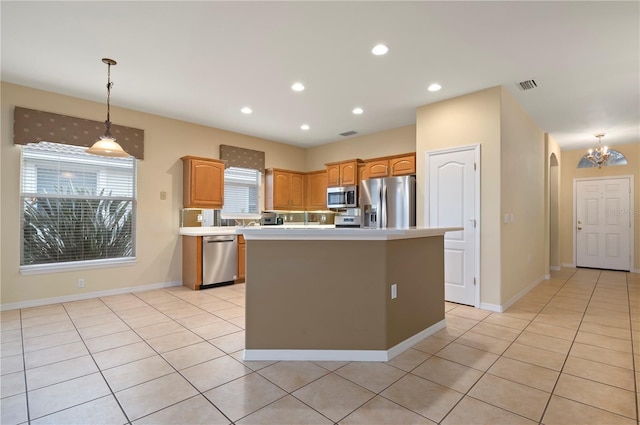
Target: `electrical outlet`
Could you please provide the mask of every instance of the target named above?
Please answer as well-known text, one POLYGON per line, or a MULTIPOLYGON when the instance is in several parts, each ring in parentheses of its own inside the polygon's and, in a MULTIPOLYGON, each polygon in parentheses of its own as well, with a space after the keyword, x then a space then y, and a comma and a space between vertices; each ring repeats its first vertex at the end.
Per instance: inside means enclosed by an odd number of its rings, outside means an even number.
POLYGON ((165 191, 161 191, 160 194, 160 199, 162 200, 166 200, 167 196, 167 193, 165 191))
POLYGON ((83 279, 78 279, 77 282, 77 287, 80 288, 84 288, 85 286, 85 280, 83 279))
POLYGON ((397 284, 392 284, 391 287, 391 299, 396 299, 397 297, 397 284))

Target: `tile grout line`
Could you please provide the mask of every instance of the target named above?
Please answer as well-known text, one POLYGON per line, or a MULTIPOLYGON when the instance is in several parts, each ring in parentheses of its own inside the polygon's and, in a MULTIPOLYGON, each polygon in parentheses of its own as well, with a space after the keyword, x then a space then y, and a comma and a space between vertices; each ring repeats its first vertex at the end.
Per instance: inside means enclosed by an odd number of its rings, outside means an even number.
POLYGON ((19 312, 20 328, 20 332, 21 342, 20 340, 22 350, 23 376, 25 388, 25 402, 27 417, 27 423, 30 424, 31 422, 29 403, 28 389, 28 385, 26 373, 27 368, 26 367, 26 354, 24 344, 24 334, 22 320, 22 308, 19 312))
MULTIPOLYGON (((126 419, 128 424, 131 425, 131 420, 118 399, 115 395, 115 393, 112 388, 108 381, 104 375, 102 370, 97 363, 92 353, 89 348, 86 344, 85 339, 79 331, 75 322, 69 313, 64 303, 61 303, 62 307, 65 311, 69 317, 84 346, 89 354, 93 362, 112 395, 126 419)), ((109 306, 103 301, 99 298, 98 298, 102 304, 109 308, 109 306)), ((60 411, 70 409, 76 406, 70 406, 60 411)), ((84 404, 88 402, 94 400, 90 400, 80 404, 84 404)), ((58 412, 53 412, 48 415, 50 415, 58 412)))
MULTIPOLYGON (((585 316, 589 305, 590 304, 598 284, 602 271, 600 271, 594 285, 589 297, 589 301, 585 307, 581 318, 570 346, 565 357, 553 387, 550 392, 550 396, 546 403, 540 418, 539 424, 542 425, 542 421, 546 413, 552 398, 554 396, 556 388, 565 367, 567 361, 570 355, 571 349, 572 349, 585 316)), ((564 283, 566 284, 570 279, 569 279, 564 283)), ((576 274, 574 273, 572 277, 576 274)), ((558 397, 562 397, 557 395, 556 395, 558 397)))
MULTIPOLYGON (((160 352, 159 352, 152 346, 134 329, 125 321, 121 318, 119 314, 114 311, 114 312, 131 330, 133 332, 152 350, 161 358, 183 379, 198 393, 192 396, 163 407, 157 411, 151 412, 136 419, 136 421, 148 416, 156 413, 190 399, 200 395, 225 417, 232 425, 234 422, 212 402, 188 379, 172 364, 165 359, 160 352)), ((210 344, 209 341, 201 337, 195 333, 161 311, 147 301, 139 297, 135 294, 131 294, 161 314, 169 318, 173 322, 177 323, 188 331, 201 338, 206 342, 210 344)), ((182 301, 186 302, 186 301, 172 294, 164 288, 162 291, 182 301)), ((153 381, 153 378, 151 380, 136 384, 128 389, 145 383, 153 381)), ((228 354, 221 350, 226 356, 228 354)), ((167 377, 168 375, 162 375, 167 377)), ((117 398, 114 393, 114 397, 117 398)), ((193 305, 195 304, 187 303, 193 305)))
MULTIPOLYGON (((439 423, 442 423, 446 418, 458 405, 465 397, 470 397, 474 399, 490 405, 531 421, 531 419, 518 413, 512 411, 503 407, 492 404, 474 397, 469 394, 481 379, 488 374, 494 376, 488 372, 502 357, 507 350, 515 343, 518 338, 531 324, 540 313, 559 292, 573 276, 575 272, 564 281, 564 282, 544 304, 543 306, 528 323, 527 326, 520 330, 518 336, 511 341, 509 345, 498 357, 482 374, 464 394, 462 398, 456 403, 452 407, 442 419, 439 423)), ((486 318, 492 316, 490 314, 476 324, 454 340, 453 342, 470 331, 478 325, 483 322, 486 318)), ((508 379, 505 379, 511 382, 539 390, 539 389, 508 379)), ((538 422, 540 425, 546 409, 546 404, 538 422)), ((548 403, 554 393, 550 391, 547 403, 548 403)), ((532 363, 524 362, 523 363, 531 364, 532 363)), ((433 355, 437 357, 437 353, 433 355)), ((521 361, 521 360, 514 359, 514 360, 521 361)))
POLYGON ((634 345, 634 328, 632 318, 632 313, 633 307, 631 303, 631 295, 629 279, 629 275, 625 272, 626 289, 629 312, 630 335, 631 345, 632 366, 633 370, 633 381, 635 393, 636 415, 636 422, 640 424, 640 399, 638 396, 639 387, 638 389, 638 379, 636 374, 639 373, 635 357, 636 355, 634 345))
MULTIPOLYGON (((588 303, 583 314, 575 335, 560 372, 562 374, 572 348, 582 325, 584 321, 584 317, 586 316, 589 305, 591 302, 597 289, 603 270, 600 270, 598 276, 588 303)), ((572 399, 564 396, 557 395, 555 396, 596 409, 605 412, 625 418, 633 419, 620 413, 615 412, 584 402, 572 399)), ((567 375, 576 377, 599 384, 621 389, 626 391, 630 391, 618 386, 613 385, 592 379, 571 374, 565 372, 567 375)), ((586 345, 618 352, 618 350, 601 347, 590 344, 584 343, 586 345)), ((610 366, 618 367, 607 363, 600 362, 596 360, 589 360, 595 362, 610 366)), ((632 348, 632 371, 634 370, 633 355, 633 345, 632 348)), ((552 391, 555 391, 560 375, 559 376, 552 391)), ((637 405, 637 387, 635 392, 636 396, 636 407, 637 405)), ((545 408, 545 413, 548 406, 548 402, 545 408)), ((632 334, 632 328, 630 327, 630 331, 632 334)), ((634 377, 634 386, 635 384, 635 374, 634 377)), ((632 341, 630 338, 630 342, 632 345, 632 341)), ((629 297, 627 302, 630 302, 629 297)), ((625 369, 627 368, 620 367, 620 368, 625 369)), ((587 333, 589 332, 583 331, 583 332, 587 333)))

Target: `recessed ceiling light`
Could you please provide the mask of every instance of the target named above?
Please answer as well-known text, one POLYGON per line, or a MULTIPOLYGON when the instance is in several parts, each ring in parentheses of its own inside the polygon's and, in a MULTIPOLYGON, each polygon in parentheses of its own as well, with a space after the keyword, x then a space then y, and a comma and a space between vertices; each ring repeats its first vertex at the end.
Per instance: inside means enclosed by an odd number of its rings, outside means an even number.
POLYGON ((389 50, 388 46, 387 46, 384 44, 378 44, 371 49, 372 54, 379 56, 387 54, 389 50))
POLYGON ((251 108, 247 107, 243 107, 241 110, 242 113, 245 114, 251 114, 253 112, 251 108))
POLYGON ((441 85, 437 83, 432 83, 434 84, 429 85, 428 90, 432 92, 439 91, 442 87, 441 85))
POLYGON ((364 112, 362 108, 358 107, 357 107, 352 110, 353 115, 354 114, 359 115, 363 113, 364 112))
POLYGON ((291 86, 292 90, 299 92, 304 90, 305 88, 305 87, 302 83, 298 82, 296 82, 291 86))
POLYGON ((310 128, 311 127, 307 124, 304 124, 300 126, 301 129, 305 131, 309 130, 310 128))

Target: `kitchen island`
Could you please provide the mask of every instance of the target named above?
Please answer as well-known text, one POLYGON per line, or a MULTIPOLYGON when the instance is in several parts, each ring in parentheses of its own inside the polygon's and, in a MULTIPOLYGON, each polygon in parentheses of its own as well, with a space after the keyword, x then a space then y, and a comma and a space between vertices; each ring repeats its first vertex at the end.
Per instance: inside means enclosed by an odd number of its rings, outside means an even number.
POLYGON ((444 307, 444 232, 462 229, 457 228, 367 229, 318 229, 266 228, 238 228, 246 241, 246 331, 244 360, 325 360, 348 361, 386 361, 445 326, 444 307))

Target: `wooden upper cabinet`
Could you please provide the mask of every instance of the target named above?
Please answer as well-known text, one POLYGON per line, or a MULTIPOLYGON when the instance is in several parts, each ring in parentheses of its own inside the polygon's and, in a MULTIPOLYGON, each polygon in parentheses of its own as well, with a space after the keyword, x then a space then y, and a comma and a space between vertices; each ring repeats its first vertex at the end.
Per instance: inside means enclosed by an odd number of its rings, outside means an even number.
POLYGON ((327 197, 327 171, 316 171, 306 173, 306 209, 311 210, 316 210, 320 209, 325 210, 327 207, 326 203, 327 197))
POLYGON ((326 164, 327 178, 327 184, 329 187, 334 186, 357 185, 359 181, 358 165, 361 161, 357 159, 346 161, 336 163, 332 163, 326 164))
POLYGON ((237 248, 238 246, 237 256, 238 260, 237 265, 237 277, 236 282, 244 282, 246 275, 246 245, 244 237, 241 233, 237 239, 237 248))
POLYGON ((385 177, 389 176, 389 160, 385 159, 378 160, 368 161, 365 166, 367 170, 367 178, 374 178, 385 177))
POLYGON ((326 169, 327 177, 327 184, 329 187, 332 186, 336 186, 340 185, 340 165, 336 163, 337 164, 328 164, 326 169))
POLYGON ((365 165, 365 169, 362 174, 364 179, 415 174, 416 170, 415 161, 415 153, 407 154, 378 158, 366 161, 365 165))
POLYGON ((222 208, 224 201, 224 176, 225 162, 220 160, 190 156, 186 156, 181 158, 183 162, 183 208, 207 208, 218 209, 222 208))
POLYGON ((416 158, 415 153, 404 156, 396 157, 389 159, 390 175, 395 176, 416 174, 416 158))
POLYGON ((305 207, 305 177, 304 173, 278 169, 266 169, 265 202, 265 209, 270 210, 303 210, 305 207))
POLYGON ((305 175, 301 173, 291 173, 291 177, 290 208, 297 210, 299 209, 304 210, 305 206, 305 175))
POLYGON ((358 162, 354 160, 355 161, 350 161, 340 164, 341 181, 341 185, 358 185, 358 162))

